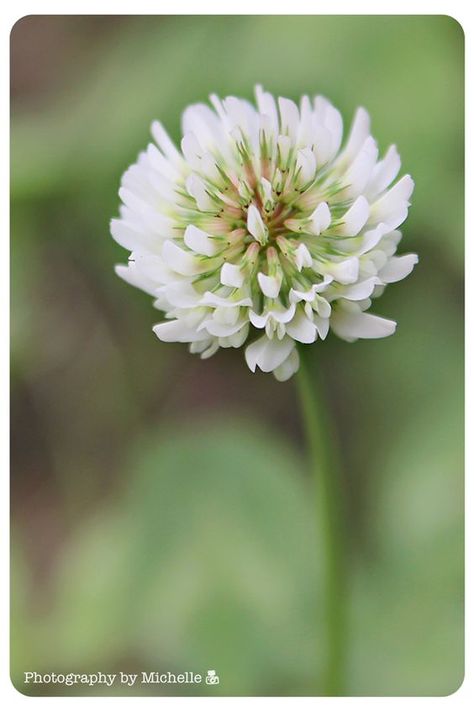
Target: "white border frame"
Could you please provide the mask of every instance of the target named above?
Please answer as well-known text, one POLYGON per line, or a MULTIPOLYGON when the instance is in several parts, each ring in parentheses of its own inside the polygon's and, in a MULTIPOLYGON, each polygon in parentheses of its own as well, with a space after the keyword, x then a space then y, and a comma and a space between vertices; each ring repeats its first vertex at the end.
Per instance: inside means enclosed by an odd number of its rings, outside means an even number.
MULTIPOLYGON (((474 125, 473 97, 474 93, 473 49, 474 20, 466 0, 433 0, 429 3, 418 0, 388 0, 382 4, 373 0, 334 0, 329 4, 315 3, 311 5, 307 0, 292 0, 291 4, 275 0, 244 0, 225 4, 212 0, 200 0, 198 7, 190 0, 155 3, 145 0, 107 2, 103 0, 70 0, 66 3, 55 0, 37 2, 18 0, 2 10, 2 29, 0 42, 2 107, 0 115, 4 128, 1 137, 3 159, 1 163, 2 185, 0 215, 3 239, 9 242, 9 166, 6 158, 9 154, 9 33, 16 21, 26 15, 195 15, 234 14, 307 15, 449 15, 459 22, 466 35, 466 126, 474 125)), ((466 679, 459 690, 447 697, 352 697, 330 698, 317 697, 299 698, 286 697, 256 698, 107 697, 27 697, 15 690, 9 678, 9 636, 5 631, 9 629, 9 597, 7 585, 3 584, 0 595, 1 629, 3 633, 0 642, 0 700, 7 709, 23 709, 32 706, 36 709, 100 708, 132 709, 138 705, 166 708, 187 707, 199 709, 213 708, 286 709, 300 708, 339 709, 347 707, 355 711, 378 708, 431 709, 465 709, 474 703, 473 666, 473 622, 471 609, 466 603, 466 679)), ((466 131, 466 273, 466 364, 474 355, 472 346, 473 318, 468 307, 474 304, 473 251, 473 210, 467 198, 474 195, 474 155, 471 135, 466 131)), ((474 596, 473 565, 467 566, 468 559, 473 550, 474 523, 471 516, 473 485, 469 475, 474 469, 473 444, 467 433, 473 432, 473 369, 466 368, 466 382, 466 602, 474 596)), ((4 345, 1 354, 0 383, 2 395, 0 410, 3 427, 0 431, 0 460, 3 488, 1 503, 5 533, 9 528, 9 420, 8 401, 9 363, 8 346, 4 345)), ((3 273, 0 279, 0 333, 5 334, 9 332, 9 250, 1 265, 3 273)), ((8 580, 9 562, 9 541, 4 532, 0 546, 2 581, 8 580)))

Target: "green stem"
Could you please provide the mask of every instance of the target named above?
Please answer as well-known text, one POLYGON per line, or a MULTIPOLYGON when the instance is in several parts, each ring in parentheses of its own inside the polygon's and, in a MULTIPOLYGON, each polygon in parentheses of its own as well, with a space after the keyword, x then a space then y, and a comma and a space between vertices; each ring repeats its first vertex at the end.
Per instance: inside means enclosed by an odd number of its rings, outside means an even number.
POLYGON ((312 473, 314 479, 317 510, 317 524, 320 537, 324 579, 323 586, 323 614, 324 618, 325 666, 323 673, 322 688, 323 694, 327 696, 343 695, 343 684, 345 661, 346 635, 345 596, 346 589, 344 517, 342 491, 333 437, 329 423, 328 412, 322 401, 321 389, 316 382, 316 370, 313 366, 314 358, 312 349, 302 347, 300 351, 301 363, 297 376, 298 389, 306 436, 309 448, 312 473))

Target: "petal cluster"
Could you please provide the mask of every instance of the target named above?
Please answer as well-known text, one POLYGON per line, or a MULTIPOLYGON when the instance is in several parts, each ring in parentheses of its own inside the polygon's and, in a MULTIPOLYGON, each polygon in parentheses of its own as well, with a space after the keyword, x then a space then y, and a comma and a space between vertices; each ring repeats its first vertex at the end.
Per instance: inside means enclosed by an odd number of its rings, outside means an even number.
POLYGON ((239 98, 210 96, 211 106, 198 104, 187 107, 182 118, 183 137, 179 151, 159 122, 152 123, 153 141, 123 176, 119 194, 122 202, 119 218, 111 221, 111 232, 116 241, 131 252, 127 266, 117 266, 119 276, 153 296, 156 308, 164 312, 165 320, 153 328, 160 340, 188 343, 191 352, 208 358, 221 348, 245 346, 245 359, 250 369, 273 373, 278 380, 288 380, 300 365, 296 343, 308 344, 327 337, 329 329, 345 340, 386 337, 395 331, 396 322, 368 313, 372 298, 380 295, 387 284, 407 277, 418 260, 415 254, 395 256, 401 234, 398 228, 407 216, 414 181, 407 174, 394 184, 400 169, 400 158, 394 145, 379 159, 377 144, 371 135, 368 112, 359 107, 344 146, 342 117, 326 98, 303 96, 299 105, 286 98, 276 99, 258 85, 255 106, 239 98))

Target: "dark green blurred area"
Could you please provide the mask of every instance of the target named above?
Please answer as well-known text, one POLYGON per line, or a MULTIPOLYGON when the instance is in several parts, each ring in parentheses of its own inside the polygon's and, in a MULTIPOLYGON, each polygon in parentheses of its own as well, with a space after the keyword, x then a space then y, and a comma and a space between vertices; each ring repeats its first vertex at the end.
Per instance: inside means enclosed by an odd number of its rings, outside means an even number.
POLYGON ((12 41, 12 677, 16 687, 30 694, 108 693, 99 689, 22 686, 23 672, 218 671, 219 687, 142 687, 133 694, 311 695, 320 693, 321 648, 320 582, 312 489, 304 464, 304 446, 294 383, 279 384, 268 375, 249 373, 241 351, 224 350, 206 362, 188 354, 184 346, 159 343, 150 329, 160 318, 148 297, 116 279, 112 266, 128 256, 108 235, 108 219, 117 214, 119 177, 149 140, 150 120, 158 117, 178 140, 180 113, 188 103, 205 100, 210 92, 250 97, 257 81, 273 92, 296 99, 303 93, 323 93, 342 111, 347 125, 357 104, 368 108, 381 152, 396 141, 404 170, 414 176, 416 188, 400 251, 420 253, 420 263, 408 281, 389 287, 373 311, 398 320, 398 332, 389 339, 348 344, 333 337, 314 346, 314 367, 321 372, 346 474, 351 577, 348 695, 446 695, 459 687, 463 674, 463 37, 454 19, 439 16, 305 17, 26 17, 13 28, 12 41))

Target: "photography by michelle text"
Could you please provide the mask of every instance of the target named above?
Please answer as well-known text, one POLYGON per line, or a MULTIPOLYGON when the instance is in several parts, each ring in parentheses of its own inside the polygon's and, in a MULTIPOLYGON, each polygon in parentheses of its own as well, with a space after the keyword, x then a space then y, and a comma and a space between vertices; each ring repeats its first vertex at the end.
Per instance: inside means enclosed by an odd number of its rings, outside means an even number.
POLYGON ((36 16, 19 19, 11 34, 12 149, 11 518, 11 680, 27 696, 446 696, 464 680, 463 517, 464 36, 461 26, 449 16, 36 16))

